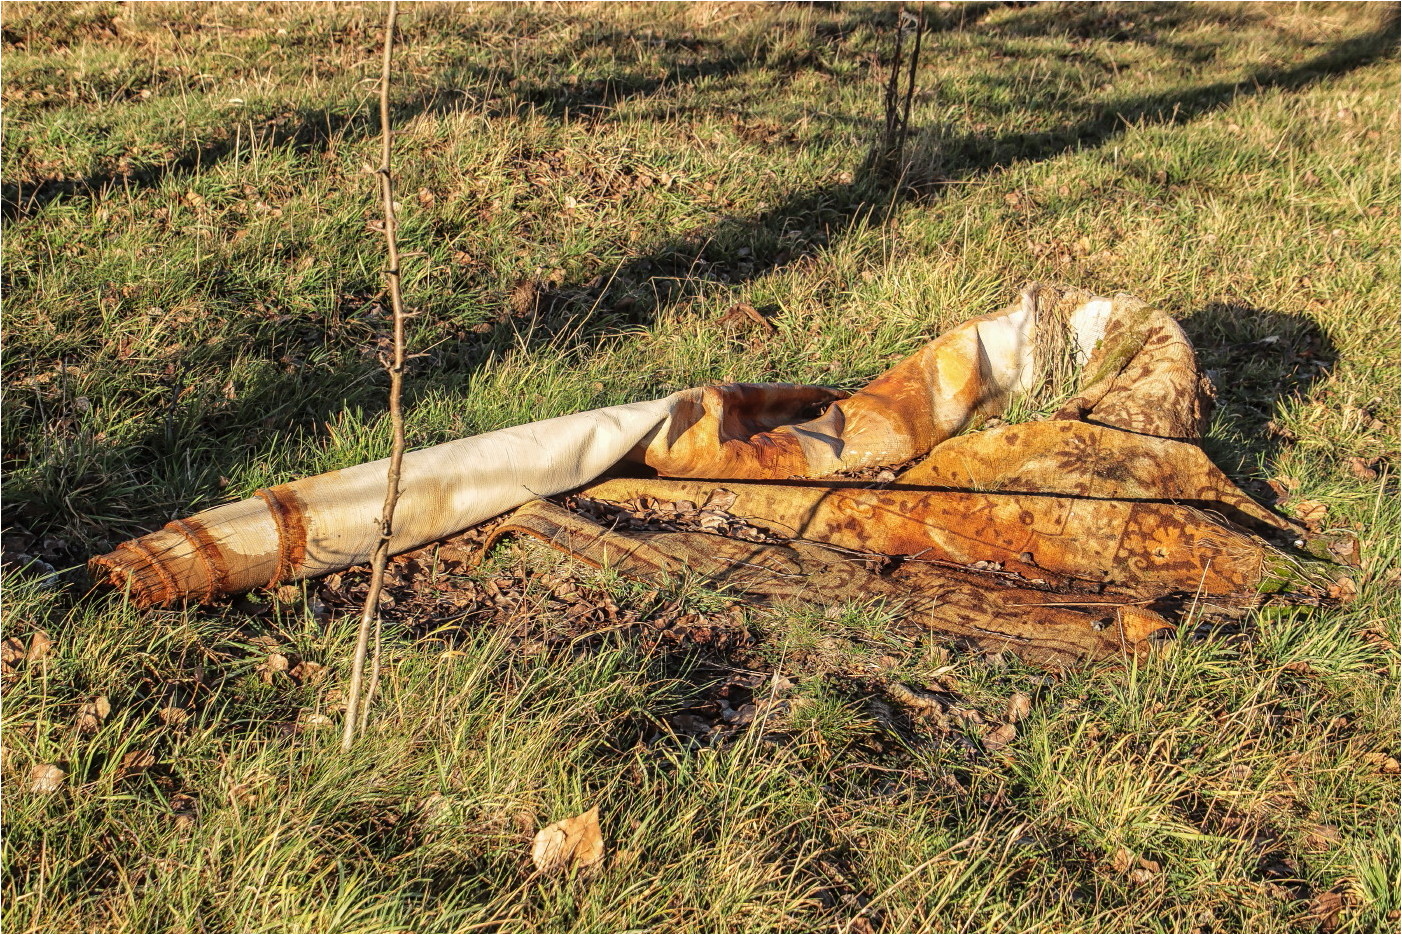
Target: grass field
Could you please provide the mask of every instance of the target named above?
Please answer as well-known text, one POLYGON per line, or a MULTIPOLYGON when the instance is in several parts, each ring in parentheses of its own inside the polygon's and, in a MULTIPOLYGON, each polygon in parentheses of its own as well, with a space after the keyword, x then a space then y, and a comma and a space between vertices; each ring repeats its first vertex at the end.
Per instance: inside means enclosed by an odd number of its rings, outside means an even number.
POLYGON ((387 632, 387 674, 367 735, 344 756, 335 730, 354 623, 316 582, 202 609, 140 612, 80 584, 83 560, 170 519, 271 484, 388 453, 377 337, 386 331, 373 109, 383 11, 378 4, 4 4, 3 82, 5 599, 3 902, 6 931, 1396 931, 1398 927, 1398 77, 1396 4, 929 4, 909 187, 892 190, 860 172, 878 130, 895 7, 875 4, 405 4, 393 96, 407 300, 414 311, 409 437, 413 446, 722 379, 859 385, 948 325, 1003 306, 1029 278, 1137 295, 1179 315, 1220 389, 1207 451, 1249 491, 1361 539, 1359 596, 1342 610, 1264 609, 1233 633, 1184 630, 1173 648, 1138 665, 1046 676, 1007 658, 972 658, 891 634, 881 607, 755 608, 682 582, 660 594, 525 547, 505 547, 453 587, 514 591, 482 613, 433 618, 405 594, 387 632), (594 875, 537 876, 528 855, 537 828, 598 805, 609 857, 594 875), (583 638, 573 592, 643 623, 583 638), (700 639, 647 639, 648 622, 745 634, 741 656, 700 639), (776 333, 728 333, 713 322, 741 301, 771 318, 776 333), (726 727, 717 713, 748 697, 759 712, 750 727, 726 727), (1013 737, 989 733, 1029 701, 1013 737))

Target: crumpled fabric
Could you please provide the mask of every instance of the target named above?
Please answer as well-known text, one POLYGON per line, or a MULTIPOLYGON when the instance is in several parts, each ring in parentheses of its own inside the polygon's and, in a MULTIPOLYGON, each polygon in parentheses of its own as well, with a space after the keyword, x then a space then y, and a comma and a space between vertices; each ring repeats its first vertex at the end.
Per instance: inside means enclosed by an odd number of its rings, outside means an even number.
MULTIPOLYGON (((984 645, 999 644, 1051 664, 1143 649, 1150 634, 1170 627, 1189 603, 1240 608, 1272 592, 1318 599, 1329 572, 1282 543, 1307 539, 1305 529, 1261 506, 1236 487, 1196 446, 1211 410, 1211 385, 1199 374, 1191 344, 1173 318, 1130 296, 1099 297, 1074 289, 1032 284, 1006 310, 966 320, 857 392, 782 384, 732 384, 687 390, 662 399, 560 417, 411 452, 407 456, 391 551, 406 551, 526 504, 503 529, 540 539, 592 564, 624 563, 620 570, 650 577, 687 572, 756 595, 814 600, 880 595, 905 602, 923 625, 984 645), (582 500, 624 509, 639 502, 701 503, 724 490, 730 513, 770 533, 767 543, 738 543, 702 529, 639 534, 609 528, 539 499, 574 490, 582 500), (1014 400, 1074 383, 1075 389, 1051 419, 968 432, 1014 400), (894 482, 874 484, 854 474, 903 467, 894 482), (616 469, 657 476, 595 481, 616 469)), ((374 547, 385 473, 383 460, 286 484, 167 525, 90 562, 94 574, 147 605, 213 598, 255 586, 317 575, 367 561, 374 547)))
MULTIPOLYGON (((1082 370, 1073 396, 1045 421, 1000 425, 954 437, 940 434, 948 422, 923 427, 932 442, 927 456, 884 483, 834 478, 806 483, 797 469, 781 481, 612 478, 585 487, 572 499, 576 512, 542 500, 523 506, 493 536, 529 535, 584 562, 652 580, 689 576, 770 600, 824 603, 881 600, 905 623, 934 631, 980 653, 1010 651, 1032 664, 1056 668, 1141 654, 1191 613, 1199 619, 1236 615, 1272 594, 1279 600, 1313 603, 1326 599, 1338 568, 1292 546, 1314 539, 1300 524, 1271 512, 1234 485, 1196 444, 1210 414, 1212 386, 1199 375, 1191 346, 1175 321, 1127 295, 1108 300, 1043 287, 1024 292, 1042 328, 1034 345, 1038 378, 1018 377, 1022 391, 1055 377, 1056 362, 1070 357, 1082 370), (748 530, 744 539, 716 534, 736 521, 748 530), (626 521, 663 515, 660 527, 626 521)), ((938 353, 933 344, 922 352, 927 365, 904 372, 907 361, 874 385, 928 385, 928 375, 950 372, 928 361, 938 353)), ((711 431, 714 463, 727 464, 736 441, 711 431)), ((814 422, 768 433, 779 438, 813 430, 814 422)), ((972 395, 963 395, 969 419, 986 410, 972 395)))

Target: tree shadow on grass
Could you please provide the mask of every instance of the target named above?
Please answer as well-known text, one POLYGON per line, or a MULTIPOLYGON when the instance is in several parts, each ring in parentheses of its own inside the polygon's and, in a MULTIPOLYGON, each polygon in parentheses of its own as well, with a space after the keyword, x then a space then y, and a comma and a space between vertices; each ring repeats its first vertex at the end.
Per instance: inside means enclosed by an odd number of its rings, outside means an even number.
MULTIPOLYGON (((843 5, 844 19, 814 23, 808 48, 795 51, 771 50, 763 37, 755 49, 688 33, 672 36, 600 28, 519 67, 485 66, 460 60, 449 62, 441 71, 445 82, 394 103, 393 123, 398 126, 421 115, 448 114, 469 106, 493 117, 529 110, 551 121, 588 123, 612 119, 622 103, 710 79, 736 78, 760 66, 783 73, 827 68, 815 48, 840 41, 859 28, 883 29, 895 22, 896 10, 877 6, 849 9, 843 5), (600 50, 634 49, 635 59, 613 61, 589 74, 573 74, 579 60, 600 50), (661 53, 665 66, 661 76, 641 65, 640 47, 661 53)), ((0 185, 0 221, 31 219, 51 203, 76 198, 96 198, 116 189, 146 189, 205 170, 235 154, 239 140, 229 127, 203 142, 192 142, 164 161, 75 178, 6 179, 0 185)), ((364 139, 379 134, 378 120, 359 99, 345 101, 344 107, 291 110, 266 116, 261 122, 261 146, 317 155, 336 142, 364 139)), ((1021 5, 1007 2, 972 2, 932 13, 928 28, 934 31, 959 29, 998 8, 1021 5)), ((478 39, 481 30, 469 27, 462 39, 478 39)))
MULTIPOLYGON (((553 122, 608 120, 624 102, 704 80, 732 78, 758 67, 794 70, 821 65, 812 52, 769 52, 762 41, 758 50, 689 34, 669 37, 598 28, 519 67, 485 66, 460 60, 450 62, 441 70, 441 84, 394 102, 392 121, 398 127, 421 115, 449 114, 470 105, 493 117, 530 110, 553 122), (634 53, 595 69, 595 75, 573 74, 579 60, 604 49, 613 54, 631 49, 634 53), (643 65, 644 50, 660 54, 665 67, 660 75, 643 65)), ((98 172, 79 178, 6 179, 0 186, 0 218, 7 222, 32 218, 53 202, 83 197, 96 198, 116 189, 145 189, 207 169, 234 155, 240 140, 231 128, 222 128, 203 142, 192 142, 166 160, 127 169, 98 172)), ((322 153, 334 143, 365 139, 379 134, 378 117, 358 97, 333 108, 288 110, 263 118, 259 145, 306 154, 322 153)), ((834 42, 861 25, 880 23, 887 15, 879 9, 863 9, 838 22, 815 25, 811 43, 834 42)), ((461 38, 471 40, 481 31, 469 28, 461 38)))
MULTIPOLYGON (((875 216, 936 202, 939 189, 892 185, 889 179, 858 176, 852 183, 821 186, 793 193, 773 207, 749 217, 725 219, 697 235, 664 241, 622 264, 591 281, 569 283, 543 291, 528 310, 538 319, 534 335, 541 341, 553 339, 562 327, 575 328, 582 318, 589 324, 576 335, 575 343, 591 343, 600 334, 624 326, 642 324, 715 283, 745 283, 827 249, 849 230, 875 216)), ((1394 9, 1373 31, 1344 41, 1293 67, 1262 69, 1241 80, 1093 105, 1083 119, 1056 129, 988 137, 974 134, 937 141, 938 152, 911 153, 911 163, 939 164, 944 184, 982 179, 1019 163, 1043 161, 1082 149, 1105 146, 1133 126, 1177 126, 1269 89, 1295 91, 1326 78, 1344 74, 1387 56, 1396 48, 1398 16, 1394 9)), ((469 366, 483 355, 465 346, 454 356, 469 366)), ((871 132, 878 130, 879 120, 871 120, 871 132)))

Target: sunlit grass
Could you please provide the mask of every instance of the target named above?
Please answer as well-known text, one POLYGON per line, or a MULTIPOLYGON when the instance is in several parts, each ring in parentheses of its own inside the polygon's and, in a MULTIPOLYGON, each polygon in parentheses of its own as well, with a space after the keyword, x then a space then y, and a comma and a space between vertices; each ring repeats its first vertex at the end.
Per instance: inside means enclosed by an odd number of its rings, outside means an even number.
MULTIPOLYGON (((13 931, 1395 931, 1398 925, 1397 734, 1398 131, 1395 10, 1384 4, 961 4, 933 7, 914 114, 922 197, 895 198, 857 173, 880 125, 880 84, 895 8, 863 4, 427 5, 406 5, 395 86, 397 177, 416 368, 410 378, 409 437, 415 446, 721 379, 859 385, 946 326, 1005 305, 1027 279, 1138 295, 1182 319, 1219 391, 1206 449, 1237 481, 1288 490, 1287 511, 1314 500, 1363 543, 1359 598, 1341 610, 1263 609, 1233 635, 1183 627, 1177 642, 1136 667, 1049 675, 894 633, 884 607, 748 608, 763 715, 718 743, 669 727, 718 677, 714 659, 651 649, 619 634, 541 649, 489 629, 390 629, 386 676, 369 731, 350 757, 335 748, 349 633, 297 600, 146 613, 35 571, 7 578, 3 634, 24 644, 43 629, 54 647, 12 667, 4 703, 4 923, 13 931), (539 877, 528 857, 536 829, 597 804, 609 857, 595 876, 539 877), (764 311, 775 334, 726 334, 712 323, 738 301, 764 311), (903 708, 896 683, 959 703, 940 716, 903 708), (1032 699, 1011 743, 988 742, 1016 692, 1032 699), (57 792, 31 792, 36 766, 64 770, 57 792), (327 666, 325 677, 293 677, 268 660, 327 666)), ((374 339, 386 326, 372 180, 377 131, 369 110, 382 10, 371 4, 5 4, 3 101, 6 545, 63 569, 172 518, 268 484, 384 456, 389 445, 374 339)), ((623 607, 677 601, 691 614, 727 613, 736 598, 685 580, 647 588, 591 572, 623 607)), ((547 550, 503 546, 479 575, 562 562, 547 550)), ((1008 418, 1044 414, 1055 401, 1030 399, 1008 418)))

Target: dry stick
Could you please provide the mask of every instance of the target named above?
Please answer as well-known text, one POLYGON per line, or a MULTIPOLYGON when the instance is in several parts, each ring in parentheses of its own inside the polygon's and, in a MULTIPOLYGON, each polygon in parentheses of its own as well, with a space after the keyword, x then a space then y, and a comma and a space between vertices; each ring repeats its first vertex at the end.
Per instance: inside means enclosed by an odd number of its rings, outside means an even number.
POLYGON ((384 230, 388 254, 388 267, 385 272, 392 307, 393 333, 393 355, 385 365, 390 377, 389 403, 393 440, 387 480, 387 488, 380 521, 380 538, 373 555, 370 585, 361 614, 349 688, 341 748, 347 752, 351 749, 357 728, 363 724, 362 707, 368 712, 369 703, 378 682, 380 650, 378 635, 380 631, 377 611, 383 587, 405 446, 402 406, 402 396, 406 317, 400 287, 400 263, 391 171, 391 144, 389 98, 389 85, 397 10, 395 0, 390 0, 386 19, 380 97, 380 118, 382 139, 381 162, 378 172, 384 211, 384 230), (369 691, 362 702, 361 689, 372 622, 377 625, 374 670, 369 691))

